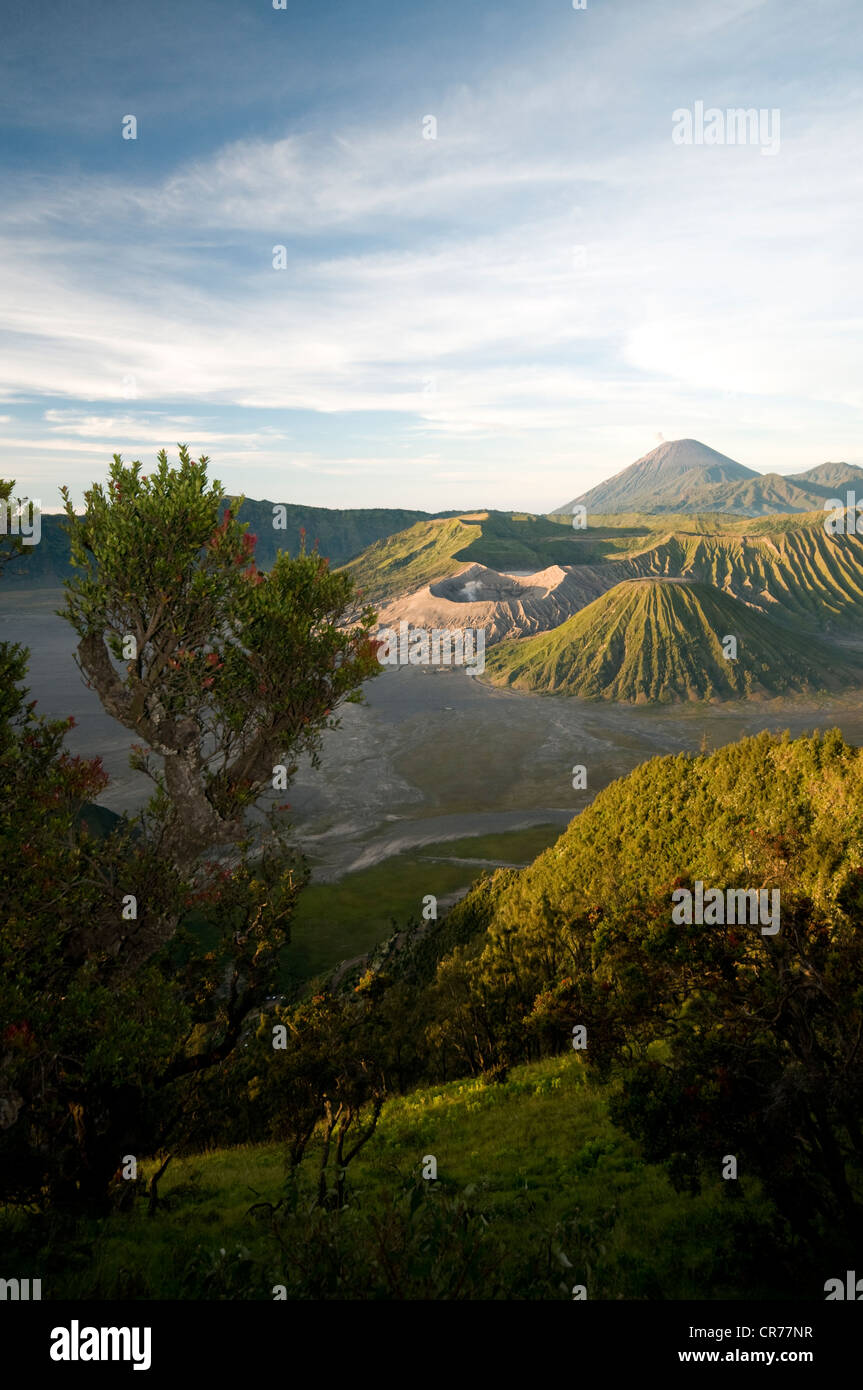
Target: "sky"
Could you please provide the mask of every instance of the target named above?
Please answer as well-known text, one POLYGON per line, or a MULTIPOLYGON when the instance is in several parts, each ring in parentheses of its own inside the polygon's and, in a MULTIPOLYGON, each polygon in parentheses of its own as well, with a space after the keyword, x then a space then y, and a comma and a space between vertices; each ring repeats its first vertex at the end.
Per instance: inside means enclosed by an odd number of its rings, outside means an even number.
POLYGON ((545 512, 628 465, 664 439, 694 437, 756 470, 793 472, 838 459, 863 465, 863 352, 862 348, 863 30, 858 0, 587 0, 583 10, 568 0, 363 0, 158 0, 4 1, 0 83, 0 475, 53 511, 64 482, 79 505, 86 487, 104 479, 113 453, 151 465, 158 449, 186 442, 231 493, 324 507, 511 508, 545 512), (699 102, 707 111, 754 107, 780 140, 722 141, 677 143, 674 125, 699 102))

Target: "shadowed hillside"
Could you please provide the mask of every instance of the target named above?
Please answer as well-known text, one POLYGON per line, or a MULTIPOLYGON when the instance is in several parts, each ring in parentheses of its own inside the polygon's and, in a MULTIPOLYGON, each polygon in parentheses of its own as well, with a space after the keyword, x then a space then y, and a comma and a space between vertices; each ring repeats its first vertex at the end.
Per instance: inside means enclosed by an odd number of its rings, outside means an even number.
MULTIPOLYGON (((403 530, 430 515, 420 511, 393 508, 337 509, 285 504, 285 526, 274 528, 274 503, 264 500, 246 499, 239 514, 240 521, 248 523, 250 532, 256 536, 256 561, 262 570, 271 567, 280 549, 295 555, 300 548, 303 531, 308 550, 316 544, 321 554, 327 557, 335 569, 379 539, 403 530)), ((25 587, 56 587, 69 577, 69 548, 65 518, 55 514, 42 514, 40 543, 13 557, 6 569, 4 584, 25 587)))

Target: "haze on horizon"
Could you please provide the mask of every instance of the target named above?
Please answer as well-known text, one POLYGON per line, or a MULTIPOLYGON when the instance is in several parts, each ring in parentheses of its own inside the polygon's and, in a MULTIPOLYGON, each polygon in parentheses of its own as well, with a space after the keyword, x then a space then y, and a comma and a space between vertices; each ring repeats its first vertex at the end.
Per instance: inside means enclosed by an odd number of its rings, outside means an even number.
POLYGON ((4 42, 0 228, 0 472, 52 510, 66 481, 76 504, 116 451, 147 463, 182 438, 231 492, 312 505, 549 510, 626 467, 663 440, 695 438, 757 472, 797 473, 832 459, 862 464, 863 355, 860 347, 861 27, 853 0, 814 9, 798 0, 672 0, 659 6, 590 0, 582 12, 561 0, 467 8, 456 0, 406 10, 392 0, 276 10, 262 0, 155 1, 146 7, 89 0, 72 10, 56 5, 19 12, 4 42), (756 147, 681 147, 671 142, 672 112, 696 103, 781 111, 781 148, 768 159, 756 147), (137 139, 121 138, 126 114, 137 117, 137 139), (287 268, 273 269, 273 247, 282 245, 287 268))

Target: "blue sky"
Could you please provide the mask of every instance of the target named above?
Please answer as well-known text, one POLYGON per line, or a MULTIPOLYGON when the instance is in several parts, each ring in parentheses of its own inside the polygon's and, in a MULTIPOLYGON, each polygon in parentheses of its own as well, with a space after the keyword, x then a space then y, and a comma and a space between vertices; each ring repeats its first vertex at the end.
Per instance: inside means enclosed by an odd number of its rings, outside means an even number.
POLYGON ((863 463, 861 51, 859 0, 654 0, 588 0, 584 11, 563 0, 397 4, 254 0, 86 1, 8 7, 0 69, 0 473, 52 509, 65 482, 78 502, 115 452, 150 463, 158 448, 186 441, 232 492, 324 506, 511 507, 545 511, 628 464, 663 439, 694 436, 754 468, 793 472, 830 459, 863 463), (674 144, 671 113, 695 105, 780 110, 781 147, 674 144), (137 117, 137 140, 122 139, 123 116, 137 117), (286 269, 273 269, 273 247, 285 246, 286 269))

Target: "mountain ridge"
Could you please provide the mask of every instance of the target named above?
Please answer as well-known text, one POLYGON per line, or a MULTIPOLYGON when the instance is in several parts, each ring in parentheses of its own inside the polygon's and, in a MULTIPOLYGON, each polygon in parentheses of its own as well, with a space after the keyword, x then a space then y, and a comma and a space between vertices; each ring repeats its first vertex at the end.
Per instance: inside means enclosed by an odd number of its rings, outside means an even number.
POLYGON ((562 517, 538 519, 490 513, 466 526, 459 518, 437 523, 422 523, 377 543, 347 566, 371 603, 378 605, 381 625, 392 626, 403 620, 424 628, 486 627, 487 642, 549 630, 625 579, 678 576, 729 594, 781 626, 833 637, 845 631, 855 638, 863 626, 863 537, 827 535, 821 512, 752 518, 729 517, 706 513, 697 517, 620 515, 597 518, 586 531, 573 530, 562 517))
POLYGON ((556 628, 538 635, 501 642, 486 655, 486 682, 538 693, 570 694, 595 699, 642 703, 738 699, 750 696, 810 693, 859 683, 862 671, 846 656, 809 637, 800 637, 780 628, 742 600, 712 586, 679 577, 648 577, 623 580, 556 628), (733 636, 737 649, 731 660, 725 656, 725 644, 733 636))
MULTIPOLYGON (((239 513, 239 521, 249 523, 250 532, 256 536, 256 562, 262 570, 271 567, 280 548, 296 554, 304 538, 309 550, 317 543, 321 554, 328 557, 334 569, 366 551, 374 543, 423 521, 454 516, 457 512, 429 513, 413 509, 393 508, 337 509, 246 498, 239 513), (285 528, 276 530, 273 524, 276 505, 285 506, 285 528)), ((56 588, 69 576, 70 557, 65 515, 61 513, 43 513, 41 517, 41 539, 38 545, 27 548, 9 562, 4 573, 4 587, 56 588)), ((227 497, 222 504, 222 513, 231 503, 227 497)))
POLYGON ((555 515, 571 513, 576 506, 583 506, 588 513, 646 512, 654 515, 669 512, 714 511, 753 517, 769 514, 823 510, 824 504, 842 488, 855 485, 863 495, 863 469, 841 462, 823 463, 798 474, 758 473, 694 439, 666 441, 619 472, 556 509, 555 515))

